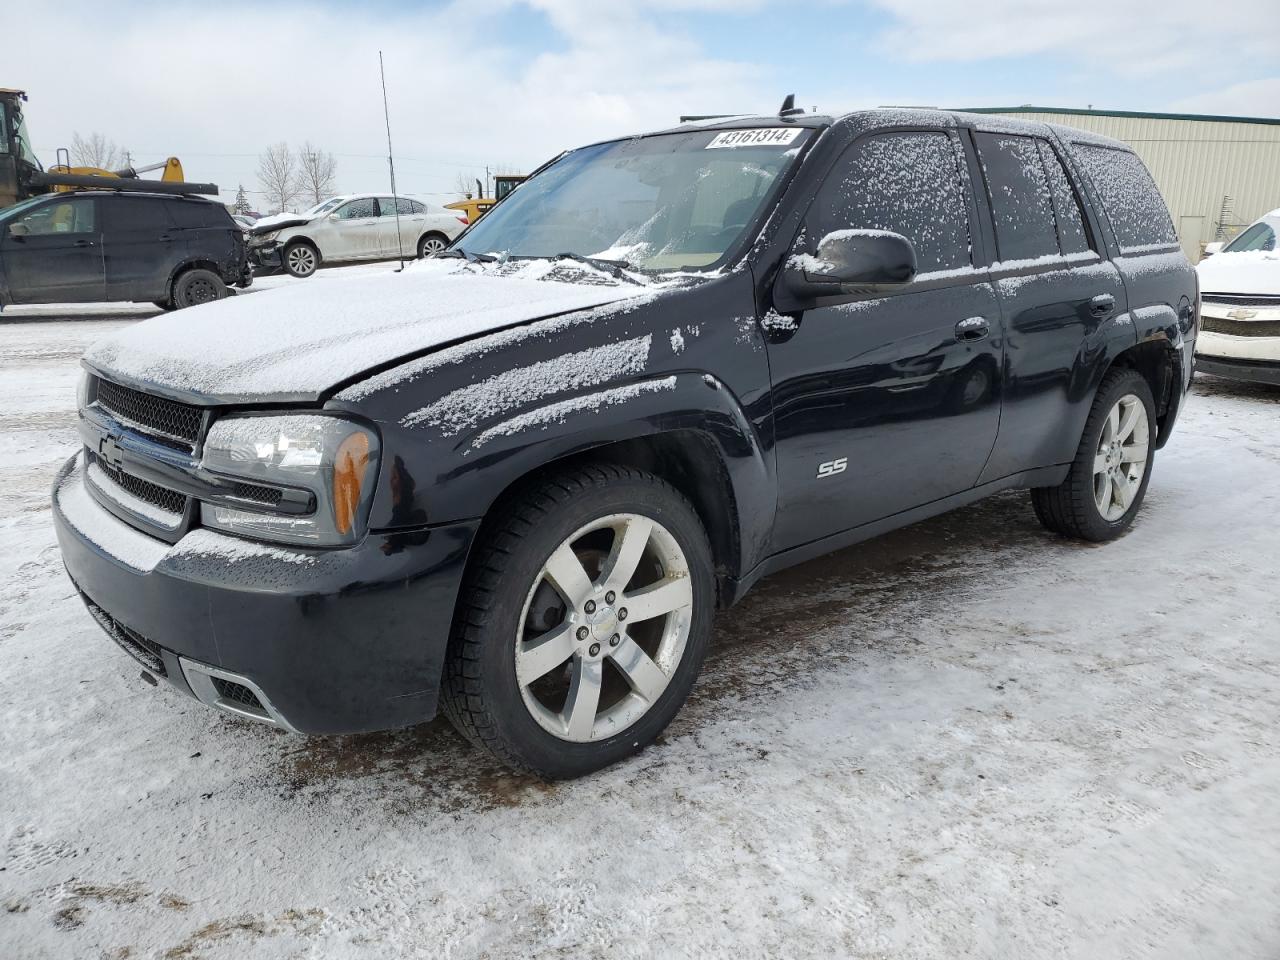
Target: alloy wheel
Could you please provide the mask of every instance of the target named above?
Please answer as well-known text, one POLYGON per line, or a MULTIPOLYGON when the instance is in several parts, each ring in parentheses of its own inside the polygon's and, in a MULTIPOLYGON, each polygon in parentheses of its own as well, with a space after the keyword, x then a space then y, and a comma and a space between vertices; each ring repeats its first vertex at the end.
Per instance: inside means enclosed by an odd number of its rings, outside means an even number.
POLYGON ((1126 394, 1119 399, 1109 412, 1103 426, 1093 464, 1093 479, 1095 504, 1103 518, 1109 522, 1119 521, 1129 509, 1137 495, 1147 468, 1150 448, 1147 410, 1140 398, 1133 394, 1126 394))
POLYGON ((670 683, 684 654, 692 620, 693 598, 688 562, 676 538, 658 521, 636 514, 616 514, 591 522, 570 536, 548 557, 527 595, 515 641, 515 674, 525 706, 541 728, 564 741, 589 742, 607 738, 628 728, 648 712, 670 683))
POLYGON ((288 252, 288 264, 292 273, 299 275, 310 275, 316 268, 316 257, 314 251, 306 246, 296 246, 288 252))
POLYGON ((433 257, 444 251, 446 247, 446 243, 438 237, 428 237, 423 240, 420 247, 420 256, 423 258, 433 257))

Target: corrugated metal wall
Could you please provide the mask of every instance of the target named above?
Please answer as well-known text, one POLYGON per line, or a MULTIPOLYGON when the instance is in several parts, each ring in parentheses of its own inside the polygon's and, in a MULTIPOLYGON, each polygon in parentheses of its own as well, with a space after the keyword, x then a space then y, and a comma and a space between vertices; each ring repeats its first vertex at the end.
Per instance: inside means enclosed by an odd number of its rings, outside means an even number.
MULTIPOLYGON (((1246 225, 1272 209, 1280 208, 1280 123, 1250 123, 1223 121, 1009 111, 1006 115, 1090 130, 1130 144, 1149 167, 1168 204, 1185 251, 1193 261, 1197 260, 1204 243, 1215 240, 1224 196, 1232 197, 1230 221, 1246 225)), ((1228 225, 1227 236, 1232 236, 1239 228, 1228 225)))

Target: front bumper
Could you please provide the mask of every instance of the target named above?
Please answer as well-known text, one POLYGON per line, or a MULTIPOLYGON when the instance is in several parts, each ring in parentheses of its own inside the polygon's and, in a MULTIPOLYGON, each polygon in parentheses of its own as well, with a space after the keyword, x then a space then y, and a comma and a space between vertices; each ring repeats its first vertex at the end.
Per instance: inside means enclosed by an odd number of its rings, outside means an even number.
POLYGON ((1198 355, 1196 359, 1196 372, 1235 380, 1280 386, 1280 361, 1271 361, 1224 358, 1198 355))
POLYGON ((220 708, 305 733, 331 734, 393 729, 428 720, 435 714, 442 666, 465 561, 479 521, 406 532, 371 534, 355 547, 338 550, 281 549, 202 529, 171 545, 141 533, 109 513, 87 493, 79 453, 62 468, 54 485, 53 514, 64 565, 97 620, 118 643, 176 688, 220 708))
POLYGON ((279 244, 275 242, 259 246, 250 246, 249 251, 249 259, 254 267, 260 269, 278 269, 282 267, 281 248, 279 244))

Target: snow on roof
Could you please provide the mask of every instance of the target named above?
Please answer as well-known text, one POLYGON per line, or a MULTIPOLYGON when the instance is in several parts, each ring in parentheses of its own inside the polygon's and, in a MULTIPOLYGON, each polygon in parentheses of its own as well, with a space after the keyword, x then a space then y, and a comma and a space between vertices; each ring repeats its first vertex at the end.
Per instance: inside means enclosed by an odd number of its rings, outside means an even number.
POLYGON ((547 273, 545 261, 508 266, 501 276, 494 270, 478 271, 457 260, 419 261, 399 274, 388 273, 320 284, 312 283, 207 304, 143 321, 94 344, 85 355, 86 362, 109 376, 157 393, 222 402, 311 400, 376 366, 534 320, 643 296, 654 288, 633 284, 564 282, 562 272, 547 273))

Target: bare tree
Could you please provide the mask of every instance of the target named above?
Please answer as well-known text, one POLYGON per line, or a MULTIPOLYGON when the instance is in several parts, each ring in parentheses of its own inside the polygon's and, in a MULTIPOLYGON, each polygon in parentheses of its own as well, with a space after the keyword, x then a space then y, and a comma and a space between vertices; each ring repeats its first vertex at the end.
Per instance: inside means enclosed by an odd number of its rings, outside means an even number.
POLYGON ((276 212, 284 212, 298 197, 301 192, 295 158, 287 143, 282 141, 270 147, 259 156, 257 173, 260 186, 268 204, 276 212))
POLYGON ((476 180, 470 173, 459 171, 456 175, 454 190, 466 199, 470 199, 475 195, 476 189, 476 180))
POLYGON ((299 169, 298 181, 299 191, 307 202, 317 204, 336 193, 336 176, 337 164, 334 155, 315 147, 308 141, 296 152, 299 169))
POLYGON ((121 147, 97 131, 90 133, 88 138, 83 137, 77 132, 73 133, 72 144, 70 152, 73 166, 89 167, 113 171, 127 165, 128 151, 121 147))

